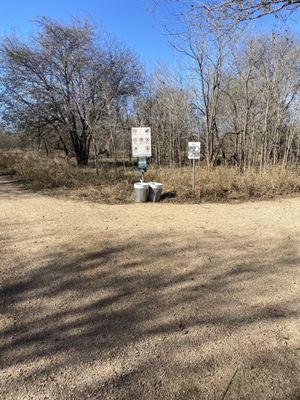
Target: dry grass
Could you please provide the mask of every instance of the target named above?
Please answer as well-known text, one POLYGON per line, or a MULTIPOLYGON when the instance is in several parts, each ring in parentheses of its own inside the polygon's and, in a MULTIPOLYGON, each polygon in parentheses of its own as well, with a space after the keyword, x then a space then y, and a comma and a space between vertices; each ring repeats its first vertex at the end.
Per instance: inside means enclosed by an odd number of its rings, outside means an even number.
POLYGON ((0 153, 0 169, 17 176, 25 183, 29 184, 33 189, 51 190, 52 193, 63 194, 67 194, 73 197, 85 198, 91 200, 96 200, 111 203, 129 202, 133 183, 136 179, 133 174, 125 174, 123 170, 108 169, 102 170, 98 177, 96 171, 90 168, 78 168, 65 160, 59 157, 50 158, 33 151, 10 151, 0 153))
POLYGON ((237 168, 229 167, 217 167, 210 170, 198 166, 196 169, 196 192, 192 192, 191 181, 192 174, 190 168, 186 168, 182 170, 178 169, 174 172, 166 169, 158 171, 158 180, 164 183, 164 187, 169 190, 176 192, 176 196, 179 201, 184 201, 188 200, 195 201, 215 201, 238 200, 247 200, 253 198, 271 198, 277 196, 298 193, 300 190, 300 177, 299 170, 287 170, 279 166, 266 169, 261 175, 253 170, 249 170, 242 174, 237 168))
POLYGON ((0 149, 5 149, 5 150, 21 148, 19 147, 22 146, 22 141, 20 135, 16 134, 9 134, 1 133, 0 131, 0 149))
MULTIPOLYGON (((116 170, 113 168, 103 169, 98 177, 94 169, 88 168, 77 168, 59 157, 53 158, 46 157, 38 153, 30 151, 10 151, 0 153, 0 169, 4 170, 19 177, 26 183, 37 189, 50 190, 54 193, 65 194, 77 198, 84 198, 109 203, 124 203, 133 201, 133 183, 139 179, 139 172, 135 169, 128 169, 124 171, 122 167, 116 170)), ((191 168, 186 168, 173 170, 166 168, 158 169, 150 168, 145 177, 148 181, 153 180, 163 182, 165 192, 177 193, 174 201, 187 202, 245 200, 256 198, 271 198, 276 196, 300 193, 300 177, 299 170, 284 170, 280 166, 267 169, 261 175, 251 170, 242 174, 235 168, 219 167, 209 170, 197 166, 196 171, 196 193, 191 190, 191 168)))

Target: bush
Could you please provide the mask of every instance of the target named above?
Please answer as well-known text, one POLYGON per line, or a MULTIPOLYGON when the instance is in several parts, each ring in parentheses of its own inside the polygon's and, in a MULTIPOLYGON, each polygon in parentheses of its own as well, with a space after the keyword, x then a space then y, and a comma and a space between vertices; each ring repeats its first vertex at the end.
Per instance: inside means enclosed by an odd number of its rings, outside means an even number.
MULTIPOLYGON (((139 174, 137 170, 127 168, 126 172, 121 168, 107 168, 100 170, 99 177, 93 168, 79 168, 70 164, 64 159, 57 157, 50 158, 33 151, 9 151, 0 153, 0 169, 4 170, 19 177, 25 182, 37 189, 49 189, 53 192, 64 194, 77 198, 84 198, 109 203, 125 203, 133 200, 133 183, 139 179, 139 174)), ((286 170, 279 166, 267 169, 261 174, 251 170, 241 173, 238 169, 230 167, 220 167, 209 169, 197 166, 196 171, 196 192, 192 192, 191 181, 191 168, 175 169, 164 168, 158 169, 150 168, 146 175, 147 181, 159 181, 163 183, 165 192, 171 192, 176 193, 175 201, 186 202, 246 200, 254 198, 271 198, 275 196, 299 193, 300 189, 300 179, 299 170, 286 170)))

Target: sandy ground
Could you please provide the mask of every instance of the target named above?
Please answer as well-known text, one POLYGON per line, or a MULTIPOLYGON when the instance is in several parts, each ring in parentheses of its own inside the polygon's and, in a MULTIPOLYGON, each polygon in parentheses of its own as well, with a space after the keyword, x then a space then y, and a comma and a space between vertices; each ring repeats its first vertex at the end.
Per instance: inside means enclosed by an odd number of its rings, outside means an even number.
POLYGON ((0 180, 0 267, 1 291, 0 398, 17 400, 38 399, 165 399, 250 399, 300 399, 300 326, 299 322, 300 262, 300 197, 256 203, 187 205, 157 204, 104 205, 54 198, 24 191, 2 176, 0 180))

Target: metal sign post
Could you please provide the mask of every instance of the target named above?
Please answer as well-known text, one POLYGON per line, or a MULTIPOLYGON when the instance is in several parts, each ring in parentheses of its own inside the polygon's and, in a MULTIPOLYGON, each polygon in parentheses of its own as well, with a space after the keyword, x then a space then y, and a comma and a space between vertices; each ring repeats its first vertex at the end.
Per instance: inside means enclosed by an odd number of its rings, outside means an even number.
POLYGON ((192 188, 194 192, 195 190, 195 159, 192 160, 193 166, 192 181, 192 188))
POLYGON ((200 142, 189 142, 188 145, 188 159, 191 159, 193 163, 192 172, 192 188, 194 192, 195 190, 195 160, 199 160, 200 158, 200 152, 201 146, 200 142))

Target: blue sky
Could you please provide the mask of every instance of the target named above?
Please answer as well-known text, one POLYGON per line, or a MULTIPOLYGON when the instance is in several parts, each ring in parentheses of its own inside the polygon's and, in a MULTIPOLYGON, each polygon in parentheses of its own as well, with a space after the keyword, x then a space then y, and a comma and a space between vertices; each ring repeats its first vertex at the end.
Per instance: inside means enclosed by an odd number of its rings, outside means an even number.
POLYGON ((68 21, 73 17, 88 17, 100 28, 112 34, 135 50, 145 64, 150 64, 159 59, 166 63, 170 63, 173 57, 164 35, 159 18, 147 11, 148 0, 138 0, 18 0, 0 0, 0 34, 2 37, 13 32, 21 36, 27 36, 32 29, 33 25, 32 20, 38 16, 47 16, 62 21, 68 21))
MULTIPOLYGON (((147 7, 152 0, 0 0, 0 35, 2 36, 13 33, 26 37, 33 27, 32 21, 39 16, 46 16, 63 21, 67 22, 73 17, 79 16, 91 18, 92 22, 104 30, 107 31, 123 41, 133 48, 140 57, 145 65, 150 68, 158 59, 167 64, 172 64, 178 57, 168 45, 166 36, 162 27, 162 23, 164 19, 163 8, 158 8, 155 16, 147 11, 147 7)), ((266 18, 253 25, 253 29, 264 30, 269 30, 276 22, 275 18, 266 18)), ((293 18, 289 22, 289 28, 296 33, 300 33, 299 25, 297 29, 297 17, 299 22, 299 13, 293 15, 293 18)))

